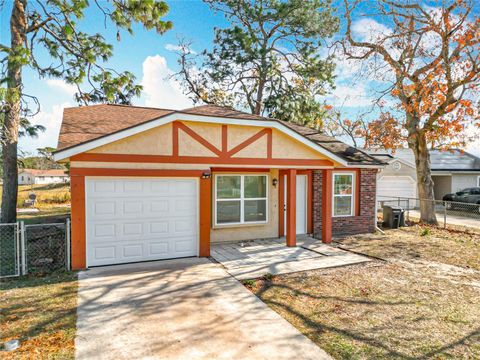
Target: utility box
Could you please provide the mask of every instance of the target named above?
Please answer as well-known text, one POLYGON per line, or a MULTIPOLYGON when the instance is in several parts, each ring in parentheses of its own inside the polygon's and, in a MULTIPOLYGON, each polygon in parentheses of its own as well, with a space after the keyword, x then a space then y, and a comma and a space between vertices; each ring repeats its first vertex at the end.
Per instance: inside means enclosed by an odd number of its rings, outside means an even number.
POLYGON ((399 206, 395 206, 383 205, 383 226, 390 228, 397 228, 405 226, 405 211, 399 206))

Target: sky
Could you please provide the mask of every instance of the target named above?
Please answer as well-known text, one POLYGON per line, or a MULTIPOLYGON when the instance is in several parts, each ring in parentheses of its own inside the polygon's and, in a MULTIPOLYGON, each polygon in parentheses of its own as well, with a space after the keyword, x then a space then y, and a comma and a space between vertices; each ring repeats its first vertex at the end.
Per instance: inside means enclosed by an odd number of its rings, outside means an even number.
MULTIPOLYGON (((139 26, 134 26, 134 36, 121 32, 121 41, 116 41, 116 30, 111 26, 104 27, 103 18, 98 11, 88 11, 84 20, 81 24, 82 28, 91 32, 100 32, 114 47, 114 56, 108 61, 108 66, 120 71, 128 70, 134 74, 143 86, 142 96, 133 100, 134 105, 179 109, 186 108, 193 105, 190 99, 184 95, 181 84, 169 77, 178 70, 177 57, 174 50, 180 39, 191 41, 193 50, 199 52, 206 48, 211 48, 214 31, 214 27, 225 27, 229 24, 222 15, 211 11, 207 5, 198 0, 167 0, 170 9, 165 19, 173 22, 173 29, 160 36, 154 31, 147 31, 139 26)), ((47 146, 56 147, 63 109, 77 105, 74 99, 75 88, 60 79, 39 78, 32 70, 25 69, 23 75, 26 93, 37 97, 41 105, 40 112, 32 118, 32 123, 46 126, 46 131, 39 134, 38 138, 20 138, 19 148, 25 153, 35 153, 36 149, 47 146)), ((343 112, 352 118, 368 110, 380 84, 374 80, 360 79, 355 76, 357 68, 355 63, 338 59, 336 73, 336 89, 326 97, 328 103, 341 107, 343 112)), ((367 17, 354 19, 353 30, 359 36, 368 36, 369 30, 384 31, 386 26, 376 23, 367 17)), ((11 8, 8 1, 0 13, 0 43, 9 43, 8 26, 11 8)), ((480 140, 468 147, 467 151, 480 155, 480 140)))

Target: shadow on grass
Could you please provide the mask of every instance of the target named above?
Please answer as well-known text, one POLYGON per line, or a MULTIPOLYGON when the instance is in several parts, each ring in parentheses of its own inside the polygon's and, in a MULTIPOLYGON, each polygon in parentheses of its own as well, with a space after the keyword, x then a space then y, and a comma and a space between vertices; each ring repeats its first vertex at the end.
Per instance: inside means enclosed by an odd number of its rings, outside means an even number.
MULTIPOLYGON (((399 302, 381 301, 358 300, 335 296, 312 294, 306 291, 299 291, 298 289, 285 285, 276 283, 266 282, 254 293, 270 306, 278 311, 280 309, 290 315, 285 319, 289 320, 290 316, 299 320, 304 325, 304 329, 299 328, 305 335, 309 337, 315 342, 319 340, 318 336, 324 333, 331 333, 337 335, 341 339, 352 340, 365 345, 371 348, 364 351, 353 344, 348 344, 340 340, 329 345, 324 342, 319 343, 318 345, 329 351, 333 356, 340 358, 370 358, 374 359, 378 358, 401 359, 435 359, 444 356, 451 356, 448 351, 462 345, 466 346, 470 343, 477 343, 480 339, 480 327, 473 330, 461 338, 441 346, 432 346, 424 350, 423 353, 413 356, 404 352, 396 347, 360 332, 355 327, 347 328, 341 328, 337 326, 331 325, 321 320, 312 319, 303 312, 296 310, 291 302, 283 302, 281 297, 269 298, 265 296, 268 290, 278 289, 289 292, 297 296, 302 296, 321 301, 326 301, 333 300, 348 303, 367 305, 384 305, 393 306, 413 304, 415 302, 397 301, 399 302)), ((377 332, 387 330, 389 326, 380 327, 376 326, 375 329, 377 332)), ((408 334, 408 329, 406 325, 405 334, 398 334, 403 336, 408 334)), ((422 321, 421 317, 414 320, 414 322, 422 321)))

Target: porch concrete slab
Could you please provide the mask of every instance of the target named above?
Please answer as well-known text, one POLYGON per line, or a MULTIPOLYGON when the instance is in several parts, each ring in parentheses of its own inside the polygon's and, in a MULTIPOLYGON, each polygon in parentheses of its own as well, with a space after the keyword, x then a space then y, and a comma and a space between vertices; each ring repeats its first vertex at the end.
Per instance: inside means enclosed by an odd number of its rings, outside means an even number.
POLYGON ((220 265, 203 258, 189 258, 97 268, 79 273, 79 284, 77 318, 76 360, 100 359, 104 360, 135 359, 193 359, 313 359, 324 360, 332 358, 270 308, 225 271, 220 265))
POLYGON ((284 239, 255 240, 243 242, 211 244, 211 256, 224 267, 229 274, 240 280, 259 278, 268 273, 273 275, 350 265, 370 261, 369 258, 339 249, 322 243, 316 239, 305 237, 298 240, 296 247, 286 247, 284 239))

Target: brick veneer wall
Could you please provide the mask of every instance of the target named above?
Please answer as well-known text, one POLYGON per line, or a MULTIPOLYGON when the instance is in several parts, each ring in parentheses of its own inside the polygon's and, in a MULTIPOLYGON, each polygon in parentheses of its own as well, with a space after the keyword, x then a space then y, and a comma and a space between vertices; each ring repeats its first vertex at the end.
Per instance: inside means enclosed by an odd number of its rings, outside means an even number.
MULTIPOLYGON (((375 205, 376 181, 377 169, 360 169, 360 203, 359 216, 343 217, 333 218, 332 225, 332 236, 351 235, 365 233, 371 233, 375 231, 375 205)), ((321 239, 322 235, 322 194, 323 170, 315 170, 313 173, 313 223, 314 237, 321 239)))

